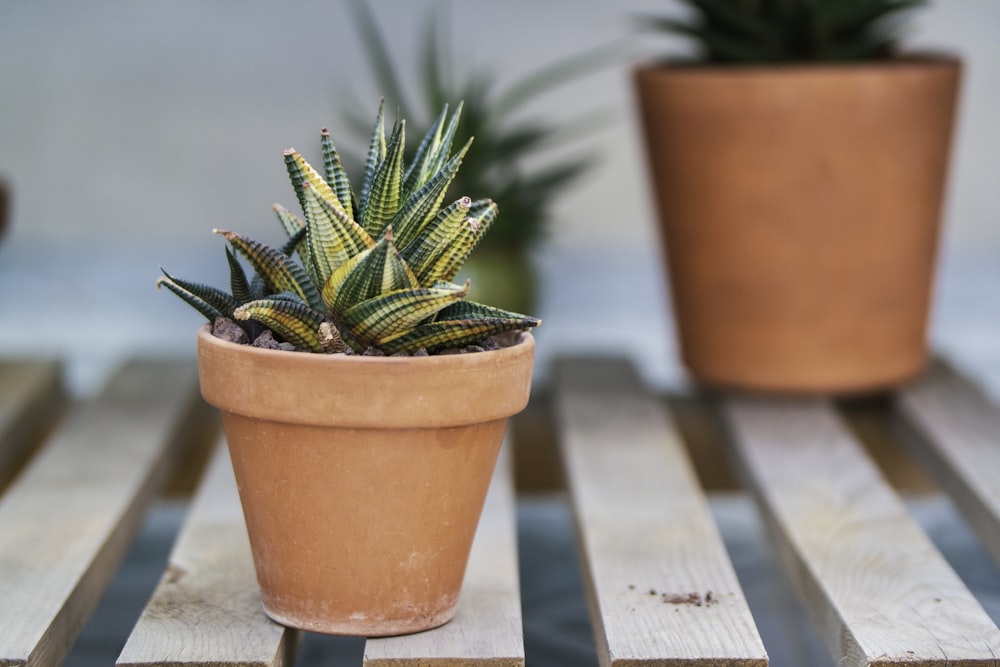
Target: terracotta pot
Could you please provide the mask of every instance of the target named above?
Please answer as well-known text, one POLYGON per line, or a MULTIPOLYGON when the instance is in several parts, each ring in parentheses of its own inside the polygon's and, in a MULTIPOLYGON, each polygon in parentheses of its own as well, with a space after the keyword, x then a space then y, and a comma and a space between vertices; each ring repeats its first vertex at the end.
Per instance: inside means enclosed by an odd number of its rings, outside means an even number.
POLYGON ((729 387, 791 392, 857 392, 890 386, 919 372, 927 357, 926 330, 960 70, 959 61, 943 58, 916 58, 879 64, 765 67, 643 67, 635 75, 683 360, 695 377, 707 383, 729 387))
POLYGON ((516 345, 492 352, 448 356, 383 358, 270 351, 220 341, 205 326, 197 337, 202 396, 221 412, 247 526, 265 613, 282 624, 318 632, 370 636, 402 634, 440 626, 454 615, 467 560, 508 417, 524 409, 529 395, 534 347, 532 335, 524 333, 516 345))

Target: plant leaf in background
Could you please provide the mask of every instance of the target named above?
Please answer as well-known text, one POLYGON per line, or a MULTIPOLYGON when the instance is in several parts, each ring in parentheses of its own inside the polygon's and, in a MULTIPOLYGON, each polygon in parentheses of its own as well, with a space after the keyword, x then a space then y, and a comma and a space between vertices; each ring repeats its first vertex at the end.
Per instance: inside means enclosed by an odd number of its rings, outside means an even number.
MULTIPOLYGON (((481 248, 523 251, 543 237, 555 197, 596 165, 594 156, 581 154, 537 164, 549 150, 562 149, 608 124, 610 116, 606 111, 586 113, 555 125, 536 118, 522 119, 517 117, 524 107, 552 89, 624 59, 627 51, 620 45, 603 46, 551 64, 501 88, 490 71, 474 71, 461 80, 455 75, 448 13, 442 4, 428 19, 414 72, 399 72, 377 22, 365 0, 352 0, 350 7, 375 80, 390 106, 397 107, 411 124, 414 137, 424 136, 436 124, 438 111, 450 100, 463 100, 462 118, 453 141, 459 147, 475 136, 476 150, 467 155, 448 192, 453 197, 468 196, 474 199, 492 198, 504 214, 483 241, 481 248), (419 94, 412 100, 400 82, 411 78, 418 83, 419 94)), ((370 131, 366 117, 356 108, 344 109, 353 128, 363 137, 370 131)))
POLYGON ((714 63, 835 62, 884 59, 892 56, 900 32, 899 20, 907 11, 926 4, 925 0, 684 0, 691 14, 686 21, 657 16, 640 16, 640 23, 649 29, 686 36, 699 46, 699 61, 714 63))

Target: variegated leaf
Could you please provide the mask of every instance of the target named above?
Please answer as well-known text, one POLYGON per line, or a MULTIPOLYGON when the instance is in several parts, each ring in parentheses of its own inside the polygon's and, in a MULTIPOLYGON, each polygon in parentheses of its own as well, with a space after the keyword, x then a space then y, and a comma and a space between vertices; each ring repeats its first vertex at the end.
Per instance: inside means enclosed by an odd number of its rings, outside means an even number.
POLYGON ((363 184, 358 207, 358 218, 364 218, 364 212, 374 182, 376 170, 385 157, 387 149, 384 128, 384 97, 380 102, 379 108, 368 149, 363 184))
POLYGON ((452 254, 450 262, 444 266, 440 275, 431 277, 435 279, 449 281, 453 280, 472 252, 477 246, 492 225, 498 214, 498 206, 490 200, 483 200, 475 202, 471 211, 476 216, 468 218, 455 243, 462 251, 452 254))
POLYGON ((223 315, 217 309, 202 298, 182 287, 166 275, 157 280, 156 285, 158 289, 164 286, 205 317, 210 322, 223 315))
POLYGON ((333 313, 343 313, 356 304, 379 295, 395 291, 418 288, 420 285, 395 246, 391 228, 388 228, 385 234, 372 249, 352 264, 348 271, 324 285, 323 297, 333 313))
POLYGON ((339 211, 342 217, 349 218, 351 214, 325 179, 294 149, 288 149, 284 153, 286 168, 302 209, 309 221, 307 199, 305 190, 307 186, 311 186, 316 194, 339 211))
POLYGON ((430 175, 428 173, 428 164, 434 161, 437 155, 437 151, 441 141, 443 125, 447 115, 448 107, 446 103, 437 118, 422 139, 415 156, 407 169, 404 177, 403 192, 407 195, 414 192, 425 184, 430 175))
POLYGON ((537 326, 541 320, 527 317, 500 317, 494 318, 477 316, 469 319, 444 319, 419 325, 412 332, 385 343, 381 347, 388 355, 402 352, 411 353, 424 348, 430 352, 448 348, 459 348, 482 341, 491 336, 511 331, 524 330, 537 326))
MULTIPOLYGON (((227 260, 230 270, 230 285, 232 297, 236 304, 244 303, 253 299, 250 284, 243 268, 236 256, 229 247, 226 247, 226 254, 227 260)), ((227 316, 231 317, 231 313, 227 316)))
MULTIPOLYGON (((294 249, 299 252, 300 257, 305 257, 305 223, 296 215, 279 204, 273 204, 272 209, 276 215, 290 241, 293 239, 298 239, 294 249)), ((292 255, 291 251, 284 254, 292 255)))
POLYGON ((403 257, 410 266, 421 285, 434 282, 420 278, 429 274, 435 260, 454 244, 455 238, 461 233, 459 228, 463 225, 473 201, 468 197, 463 197, 440 211, 402 251, 403 257))
POLYGON ((386 226, 400 208, 405 142, 405 121, 399 120, 394 125, 386 151, 386 157, 376 168, 373 182, 361 213, 361 224, 372 237, 380 236, 386 226))
POLYGON ((426 183, 418 190, 411 195, 390 222, 397 235, 399 246, 404 248, 423 233, 423 228, 436 215, 448 189, 456 175, 463 159, 471 145, 471 138, 460 151, 449 161, 426 183))
POLYGON ((453 280, 461 267, 475 248, 497 215, 496 205, 490 202, 485 207, 474 204, 470 212, 478 210, 483 212, 479 217, 467 217, 452 236, 448 245, 438 248, 436 254, 423 262, 419 269, 414 265, 414 272, 422 284, 453 280))
POLYGON ((323 285, 337 268, 351 257, 368 248, 374 246, 375 242, 365 230, 339 208, 330 205, 326 199, 320 196, 312 186, 306 183, 303 189, 306 204, 304 210, 307 218, 306 263, 309 274, 318 285, 323 285))
POLYGON ((449 305, 464 298, 468 291, 468 283, 459 289, 455 289, 451 286, 443 287, 407 289, 390 292, 362 302, 349 309, 342 315, 341 320, 355 338, 369 344, 381 345, 385 341, 405 334, 419 324, 449 305))
POLYGON ((308 304, 318 307, 322 303, 315 285, 300 266, 283 253, 266 245, 230 231, 213 230, 223 236, 250 262, 270 293, 276 293, 284 291, 291 291, 297 294, 308 304))
MULTIPOLYGON (((445 130, 432 160, 428 161, 423 179, 425 181, 429 179, 445 165, 450 159, 452 144, 457 132, 457 127, 463 111, 464 102, 459 102, 455 112, 449 122, 445 130)), ((468 139, 471 143, 472 138, 468 139)))
POLYGON ((349 217, 354 218, 355 212, 355 198, 349 178, 343 166, 339 153, 334 145, 328 128, 321 128, 321 140, 325 177, 327 183, 332 189, 349 217))
POLYGON ((170 283, 203 301, 218 313, 227 317, 232 317, 233 310, 239 305, 233 296, 221 290, 211 286, 174 277, 161 268, 166 280, 165 284, 170 288, 170 283))
POLYGON ((286 241, 280 250, 283 254, 290 257, 296 252, 305 247, 305 243, 307 236, 307 228, 302 228, 286 241))
POLYGON ((341 352, 345 347, 336 332, 336 328, 326 320, 324 314, 297 300, 285 298, 270 298, 251 302, 241 306, 234 311, 234 318, 241 321, 253 319, 265 325, 286 341, 298 347, 314 352, 341 352))

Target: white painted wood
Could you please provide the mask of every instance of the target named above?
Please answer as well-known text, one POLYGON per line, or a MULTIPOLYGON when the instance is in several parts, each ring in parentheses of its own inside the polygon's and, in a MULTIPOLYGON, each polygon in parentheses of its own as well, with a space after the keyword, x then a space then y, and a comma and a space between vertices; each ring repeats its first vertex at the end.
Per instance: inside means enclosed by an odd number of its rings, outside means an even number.
POLYGON ((364 663, 365 667, 417 667, 470 666, 515 667, 524 665, 524 656, 516 536, 516 514, 511 469, 511 444, 507 438, 501 450, 472 548, 457 612, 453 620, 439 628, 407 636, 371 639, 366 642, 364 663))
POLYGON ((27 455, 31 448, 51 425, 65 401, 61 380, 61 364, 51 360, 0 360, 0 489, 13 475, 13 471, 27 455))
POLYGON ((899 391, 895 404, 904 439, 916 456, 949 494, 995 559, 1000 563, 1000 412, 981 389, 941 363, 932 366, 924 376, 899 391))
POLYGON ((557 420, 567 479, 575 511, 599 659, 604 666, 677 665, 709 667, 766 666, 767 655, 705 499, 666 406, 639 387, 629 368, 613 363, 576 362, 559 367, 556 377, 557 420))
POLYGON ((199 404, 196 373, 193 366, 150 362, 132 362, 119 372, 97 400, 75 406, 0 501, 0 665, 59 665, 98 601, 140 525, 143 513, 165 478, 185 419, 199 404))
POLYGON ((117 661, 118 666, 161 665, 197 665, 217 667, 280 667, 292 664, 298 633, 272 622, 263 612, 245 525, 229 457, 223 440, 219 445, 196 495, 170 557, 167 569, 117 661))
POLYGON ((838 667, 901 665, 929 667, 988 665, 996 667, 1000 653, 1000 631, 914 521, 827 401, 806 399, 733 398, 723 401, 722 410, 730 432, 735 453, 756 495, 776 548, 838 667))

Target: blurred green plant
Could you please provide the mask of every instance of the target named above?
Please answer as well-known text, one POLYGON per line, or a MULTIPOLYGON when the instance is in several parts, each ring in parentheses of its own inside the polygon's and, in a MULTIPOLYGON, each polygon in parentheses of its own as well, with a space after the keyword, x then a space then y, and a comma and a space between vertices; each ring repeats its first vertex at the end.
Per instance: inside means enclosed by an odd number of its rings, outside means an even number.
POLYGON ((687 20, 658 16, 640 17, 641 24, 652 29, 693 39, 700 49, 698 60, 709 63, 741 64, 785 62, 827 62, 877 60, 892 57, 900 34, 900 18, 910 10, 926 4, 925 0, 682 0, 691 12, 687 20))
MULTIPOLYGON (((428 20, 411 80, 417 82, 417 96, 411 100, 376 19, 365 0, 352 0, 350 5, 372 72, 388 104, 396 105, 416 130, 413 135, 422 135, 433 123, 437 112, 447 100, 465 100, 455 142, 461 144, 475 136, 476 152, 467 156, 449 191, 454 196, 469 196, 476 200, 487 192, 505 213, 482 244, 483 249, 523 251, 544 237, 554 199, 595 165, 595 155, 587 154, 546 160, 546 154, 578 141, 609 122, 609 113, 597 111, 574 116, 561 112, 558 126, 536 118, 518 118, 524 107, 552 89, 623 59, 626 50, 620 44, 603 46, 551 64, 517 80, 499 87, 494 73, 482 70, 470 72, 463 80, 455 76, 449 16, 441 4, 428 20)), ((361 137, 368 131, 364 117, 357 109, 345 109, 349 121, 361 137)))

